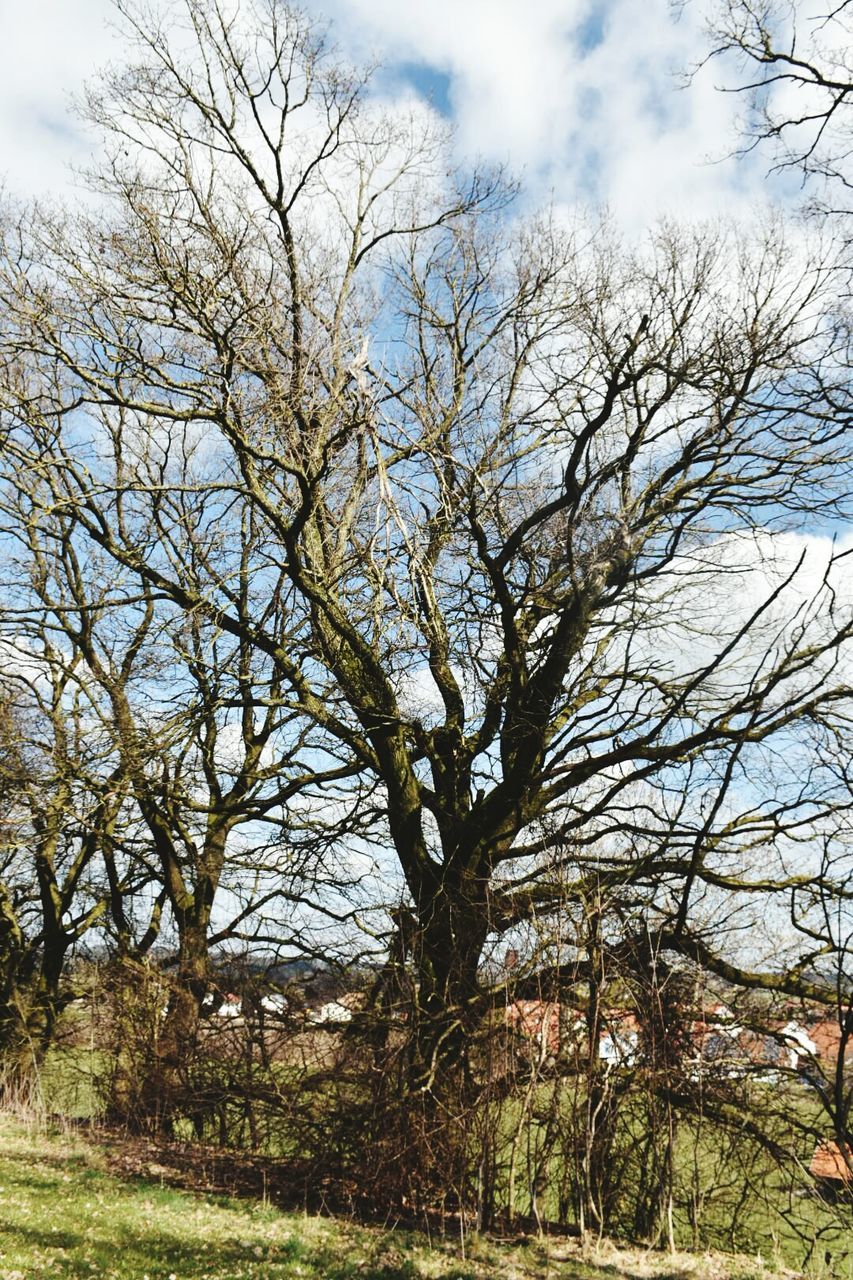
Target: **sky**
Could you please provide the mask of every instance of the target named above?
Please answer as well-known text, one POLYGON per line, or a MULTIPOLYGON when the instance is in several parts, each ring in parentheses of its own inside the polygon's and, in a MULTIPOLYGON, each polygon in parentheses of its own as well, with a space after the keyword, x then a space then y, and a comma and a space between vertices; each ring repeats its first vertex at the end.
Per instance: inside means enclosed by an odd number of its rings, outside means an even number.
MULTIPOLYGON (((380 62, 373 91, 390 106, 419 98, 455 125, 457 157, 505 163, 521 182, 524 201, 534 206, 551 200, 558 207, 607 206, 626 231, 638 234, 662 214, 691 220, 733 216, 748 220, 773 200, 792 205, 801 197, 794 183, 767 175, 769 159, 759 153, 737 160, 737 115, 745 103, 717 88, 725 70, 712 64, 685 82, 685 73, 700 61, 705 50, 702 0, 673 5, 672 0, 303 0, 303 8, 330 21, 334 42, 352 60, 380 62)), ((71 100, 106 62, 123 62, 123 42, 109 25, 111 0, 0 0, 0 177, 11 195, 72 196, 77 183, 72 166, 86 164, 94 144, 70 110, 71 100)), ((779 551, 783 567, 795 563, 804 548, 810 554, 803 574, 808 586, 817 586, 832 548, 829 539, 790 535, 779 551)), ((746 563, 742 604, 763 596, 767 584, 766 558, 746 563)))
MULTIPOLYGON (((662 214, 691 220, 736 216, 748 222, 772 200, 792 205, 802 197, 796 183, 768 176, 768 155, 735 156, 738 112, 744 109, 742 98, 718 90, 727 68, 713 63, 686 81, 685 72, 700 62, 707 47, 703 26, 709 0, 385 0, 302 0, 302 7, 329 23, 331 38, 349 60, 379 63, 371 91, 391 107, 417 98, 454 124, 458 159, 504 162, 519 178, 527 205, 607 206, 625 229, 638 235, 662 214)), ((121 63, 127 54, 109 0, 0 0, 0 173, 10 194, 72 197, 79 181, 72 168, 86 163, 96 143, 72 112, 72 99, 108 62, 121 63)), ((832 544, 826 538, 809 551, 818 578, 832 544)))
MULTIPOLYGON (((386 0, 307 0, 303 7, 330 22, 334 41, 349 58, 381 62, 374 91, 391 104, 417 95, 454 123, 459 158, 505 162, 521 180, 527 201, 539 204, 607 206, 625 228, 638 231, 663 214, 687 218, 712 218, 721 213, 746 217, 772 199, 791 199, 790 188, 767 177, 766 158, 734 159, 735 117, 743 102, 717 90, 720 67, 707 68, 685 88, 682 74, 702 57, 702 0, 675 7, 668 0, 386 0)), ((122 40, 109 28, 110 0, 0 0, 0 167, 8 192, 24 195, 67 194, 76 184, 70 165, 85 163, 93 144, 69 110, 72 96, 108 61, 122 62, 122 40)))

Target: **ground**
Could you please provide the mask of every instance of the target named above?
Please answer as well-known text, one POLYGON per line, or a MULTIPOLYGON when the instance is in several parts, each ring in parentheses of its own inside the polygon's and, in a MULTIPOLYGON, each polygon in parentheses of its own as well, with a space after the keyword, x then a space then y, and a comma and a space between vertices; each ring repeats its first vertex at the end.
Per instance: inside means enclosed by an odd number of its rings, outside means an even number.
MULTIPOLYGON (((452 1280, 695 1280, 761 1280, 772 1273, 761 1259, 660 1254, 621 1250, 607 1242, 582 1250, 579 1243, 562 1239, 504 1242, 469 1238, 463 1243, 451 1223, 445 1236, 363 1226, 349 1220, 280 1211, 265 1195, 230 1197, 212 1189, 224 1172, 206 1163, 204 1153, 163 1149, 66 1127, 53 1131, 25 1117, 0 1114, 0 1280, 44 1280, 62 1278, 125 1280, 351 1280, 452 1280)), ((251 1181, 252 1171, 243 1174, 233 1173, 235 1187, 251 1181)))

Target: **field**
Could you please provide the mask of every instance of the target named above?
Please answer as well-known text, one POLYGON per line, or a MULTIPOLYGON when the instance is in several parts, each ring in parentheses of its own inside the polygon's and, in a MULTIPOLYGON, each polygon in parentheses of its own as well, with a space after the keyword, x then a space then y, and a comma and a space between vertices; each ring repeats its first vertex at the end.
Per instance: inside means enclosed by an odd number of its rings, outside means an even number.
MULTIPOLYGON (((685 1128, 679 1137, 677 1156, 680 1197, 674 1209, 674 1237, 679 1249, 712 1249, 725 1258, 735 1254, 766 1260, 775 1267, 807 1268, 811 1274, 839 1276, 853 1280, 853 1247, 837 1212, 814 1195, 805 1169, 811 1152, 803 1145, 804 1174, 795 1185, 787 1183, 770 1159, 758 1153, 744 1166, 739 1159, 723 1158, 713 1131, 693 1132, 685 1128), (688 1217, 684 1196, 692 1180, 702 1198, 702 1228, 695 1229, 688 1217)), ((47 1112, 78 1122, 96 1119, 101 1111, 100 1089, 109 1065, 102 1052, 81 1046, 52 1051, 42 1069, 39 1085, 47 1112)), ((346 1275, 347 1271, 330 1272, 321 1235, 299 1245, 307 1251, 299 1264, 304 1271, 265 1271, 256 1274, 346 1275), (321 1259, 312 1271, 314 1255, 321 1259)), ((245 1153, 247 1175, 214 1179, 218 1189, 239 1186, 243 1194, 261 1195, 261 1171, 245 1153)), ((147 1160, 155 1169, 171 1160, 152 1151, 138 1159, 107 1160, 106 1166, 145 1177, 147 1160)), ((559 1162, 555 1156, 548 1187, 539 1204, 545 1219, 558 1217, 555 1188, 559 1183, 559 1162)), ((184 1161, 180 1176, 173 1167, 166 1181, 166 1195, 176 1194, 167 1184, 203 1182, 184 1161)), ((216 1145, 194 1150, 187 1160, 208 1168, 218 1160, 216 1145)), ((273 1161, 285 1154, 272 1131, 262 1146, 265 1156, 273 1161)), ((509 1101, 508 1128, 513 1133, 519 1126, 519 1117, 509 1101)), ((290 1191, 280 1203, 302 1205, 301 1193, 290 1191)), ((802 1108, 809 1102, 796 1090, 787 1101, 802 1108)), ((179 1123, 178 1137, 192 1139, 192 1125, 179 1123)), ((521 1214, 529 1213, 523 1186, 516 1205, 521 1214)), ((523 1275, 529 1252, 528 1247, 516 1265, 516 1274, 523 1275)), ((237 1171, 240 1158, 233 1151, 223 1156, 237 1171)), ((387 1271, 375 1274, 418 1275, 419 1271, 387 1271)), ((87 1166, 97 1172, 90 1146, 87 1166)), ((434 1256, 425 1274, 437 1274, 434 1256)), ((394 1249, 399 1250, 403 1234, 396 1233, 394 1249)), ((272 1179, 284 1179, 279 1167, 272 1172, 272 1179)), ((457 1245, 457 1228, 449 1227, 457 1245)), ((209 1273, 216 1276, 232 1274, 227 1271, 209 1273)), ((407 1244, 406 1260, 412 1261, 407 1244)))
POLYGON ((20 1118, 0 1114, 0 1280, 36 1280, 105 1277, 115 1280, 343 1280, 358 1277, 368 1280, 531 1280, 535 1277, 570 1280, 761 1280, 774 1273, 761 1258, 654 1254, 618 1249, 607 1241, 585 1251, 569 1240, 532 1240, 508 1243, 470 1238, 463 1245, 456 1233, 440 1239, 398 1230, 365 1227, 346 1220, 280 1212, 264 1200, 229 1198, 199 1187, 194 1191, 170 1186, 171 1169, 127 1156, 117 1144, 100 1142, 96 1135, 70 1129, 53 1131, 20 1118))

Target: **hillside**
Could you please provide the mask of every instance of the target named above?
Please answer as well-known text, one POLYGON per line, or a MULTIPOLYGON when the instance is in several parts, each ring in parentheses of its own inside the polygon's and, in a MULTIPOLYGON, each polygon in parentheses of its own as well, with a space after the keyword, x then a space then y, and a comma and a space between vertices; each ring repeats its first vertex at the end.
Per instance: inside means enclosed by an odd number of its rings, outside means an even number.
POLYGON ((599 1280, 756 1280, 775 1274, 760 1259, 656 1254, 621 1250, 606 1242, 582 1254, 578 1244, 564 1240, 500 1242, 468 1239, 463 1250, 457 1236, 442 1239, 400 1230, 372 1228, 344 1220, 281 1212, 264 1199, 237 1199, 204 1189, 204 1156, 200 1152, 196 1190, 171 1185, 182 1177, 178 1170, 152 1160, 149 1148, 71 1131, 55 1132, 0 1114, 0 1280, 41 1280, 48 1277, 110 1277, 119 1280, 256 1280, 344 1280, 345 1276, 376 1280, 530 1280, 534 1277, 599 1280))

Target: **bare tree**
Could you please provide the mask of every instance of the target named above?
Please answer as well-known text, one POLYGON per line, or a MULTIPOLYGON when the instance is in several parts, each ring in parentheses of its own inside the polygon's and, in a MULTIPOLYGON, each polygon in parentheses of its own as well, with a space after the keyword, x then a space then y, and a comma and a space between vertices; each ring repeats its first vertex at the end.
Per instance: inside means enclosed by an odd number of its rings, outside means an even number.
MULTIPOLYGON (((445 139, 429 120, 383 116, 304 19, 274 0, 229 14, 213 0, 185 0, 156 17, 128 2, 118 5, 136 45, 133 65, 106 78, 88 102, 110 152, 96 179, 103 205, 71 217, 28 211, 8 229, 3 259, 5 445, 12 465, 39 474, 47 506, 68 516, 76 537, 186 616, 190 648, 212 629, 233 644, 234 662, 266 663, 280 713, 310 727, 315 756, 358 771, 380 800, 371 838, 385 837, 403 890, 398 943, 416 976, 408 1093, 443 1115, 477 1086, 465 1057, 471 1033, 499 997, 480 964, 488 943, 597 885, 645 894, 645 912, 625 911, 625 936, 654 934, 656 952, 680 952, 732 981, 823 1001, 836 998, 800 955, 751 966, 709 912, 715 901, 733 926, 821 874, 788 866, 792 844, 848 799, 807 756, 811 733, 847 704, 851 608, 839 585, 844 552, 809 559, 801 535, 847 514, 851 459, 846 322, 834 312, 832 264, 788 247, 778 225, 746 238, 706 227, 691 235, 667 227, 631 251, 604 225, 513 222, 505 211, 510 192, 496 176, 449 173, 445 139), (246 523, 254 546, 251 589, 274 605, 247 604, 246 523)), ((553 982, 578 974, 555 962, 553 982)))
MULTIPOLYGON (((359 790, 346 797, 338 785, 351 778, 352 768, 327 754, 323 762, 314 757, 310 722, 283 706, 277 669, 245 640, 234 641, 200 612, 184 612, 159 598, 148 582, 81 548, 73 519, 54 507, 40 475, 18 476, 4 495, 4 534, 15 553, 6 560, 10 593, 2 622, 10 656, 17 659, 45 650, 61 685, 52 709, 64 726, 70 689, 83 700, 89 716, 78 714, 76 742, 63 753, 64 770, 53 790, 57 832, 68 836, 72 757, 83 758, 82 739, 97 741, 113 771, 101 783, 110 802, 90 818, 89 862, 94 847, 104 876, 98 914, 108 901, 118 956, 127 961, 145 956, 159 932, 161 907, 168 905, 167 923, 176 940, 175 974, 148 1079, 137 1080, 134 1121, 169 1125, 186 1091, 203 1002, 216 988, 212 952, 232 944, 282 945, 287 939, 310 951, 311 939, 306 916, 288 928, 288 918, 310 895, 318 910, 319 882, 332 877, 341 904, 352 879, 335 858, 335 843, 354 828, 352 809, 359 790), (145 884, 153 913, 141 937, 132 919, 145 884), (114 829, 117 815, 130 802, 136 815, 131 829, 125 812, 121 858, 114 829), (273 933, 263 923, 274 916, 273 933)), ((281 583, 270 583, 248 516, 242 524, 240 607, 244 616, 287 635, 281 583)), ((160 547, 180 569, 182 582, 191 583, 201 563, 217 554, 215 533, 206 539, 194 513, 160 547)), ((45 663, 36 662, 36 687, 45 663)), ((79 873, 65 895, 70 903, 79 873)))
MULTIPOLYGON (((728 91, 744 94, 749 111, 742 123, 745 149, 766 148, 779 168, 798 170, 811 196, 810 210, 828 216, 849 248, 851 107, 853 88, 853 51, 851 47, 851 9, 847 0, 831 5, 752 3, 747 0, 725 0, 715 6, 709 28, 713 57, 730 67, 735 61, 746 76, 725 86, 728 91)), ((828 1002, 829 1017, 837 1024, 836 1052, 813 1064, 812 1074, 841 1153, 850 1153, 850 1083, 847 1045, 852 1032, 849 951, 851 920, 847 870, 849 818, 846 813, 811 834, 811 861, 821 872, 791 891, 791 922, 801 937, 810 939, 812 968, 837 985, 835 1002, 828 1002)), ((814 749, 838 780, 840 792, 849 791, 849 722, 845 714, 823 722, 825 733, 814 749)))
POLYGON ((727 90, 744 94, 748 107, 743 124, 745 150, 768 145, 776 167, 797 170, 811 185, 816 207, 824 212, 849 213, 847 193, 853 180, 850 170, 851 96, 853 89, 853 52, 851 48, 850 7, 846 0, 825 6, 799 2, 782 4, 769 0, 725 0, 713 8, 708 30, 712 44, 711 57, 740 65, 741 78, 724 86, 727 90))
POLYGON ((75 674, 80 654, 60 654, 48 636, 41 645, 4 646, 2 765, 4 808, 0 881, 2 909, 2 987, 0 991, 0 1057, 5 1085, 14 1090, 33 1080, 53 1039, 60 1013, 75 993, 65 980, 67 960, 81 940, 88 938, 107 910, 109 897, 102 871, 104 861, 113 862, 127 822, 127 791, 112 745, 92 730, 91 705, 75 674))

